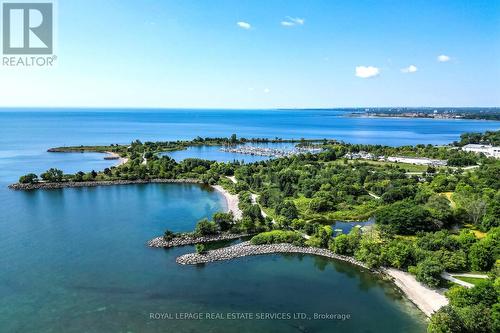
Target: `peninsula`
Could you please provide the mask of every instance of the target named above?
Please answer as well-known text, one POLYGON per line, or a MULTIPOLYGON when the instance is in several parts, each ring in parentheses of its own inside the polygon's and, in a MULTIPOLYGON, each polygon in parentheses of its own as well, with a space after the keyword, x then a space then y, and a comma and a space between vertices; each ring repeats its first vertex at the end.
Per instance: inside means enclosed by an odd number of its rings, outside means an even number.
POLYGON ((66 174, 57 169, 50 169, 40 175, 28 174, 9 187, 16 190, 52 189, 70 187, 153 183, 190 182, 213 186, 226 196, 228 211, 214 214, 213 218, 199 221, 193 232, 177 234, 169 230, 148 242, 151 247, 170 247, 196 244, 196 252, 179 257, 176 261, 181 264, 198 264, 250 255, 276 253, 300 253, 318 255, 348 262, 391 277, 399 288, 427 315, 431 317, 429 331, 447 325, 449 316, 464 326, 469 312, 477 314, 475 320, 492 333, 497 328, 498 292, 494 286, 499 283, 500 211, 500 160, 460 148, 468 144, 494 144, 499 132, 484 134, 463 134, 461 142, 443 146, 422 145, 396 147, 349 144, 333 140, 287 140, 300 146, 306 145, 315 149, 268 160, 246 164, 236 161, 228 163, 191 158, 179 162, 161 153, 203 144, 227 147, 260 143, 262 139, 210 138, 171 142, 147 142, 135 141, 128 145, 63 147, 51 149, 53 153, 70 152, 111 152, 127 160, 122 164, 97 172, 66 174), (447 276, 463 279, 470 272, 484 272, 490 277, 476 282, 472 288, 451 284, 447 276), (359 229, 354 222, 350 231, 344 233, 335 228, 335 221, 363 221, 373 217, 376 223, 359 229), (208 250, 203 244, 220 240, 235 239, 248 236, 244 242, 220 249, 208 250), (422 164, 404 162, 420 160, 447 162, 422 164))

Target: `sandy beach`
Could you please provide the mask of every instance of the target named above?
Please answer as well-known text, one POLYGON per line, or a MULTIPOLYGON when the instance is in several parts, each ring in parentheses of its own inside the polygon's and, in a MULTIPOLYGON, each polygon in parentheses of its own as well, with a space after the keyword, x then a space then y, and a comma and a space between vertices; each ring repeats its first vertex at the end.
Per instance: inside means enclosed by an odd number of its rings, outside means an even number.
POLYGON ((222 186, 218 185, 214 185, 211 187, 225 195, 224 196, 226 200, 228 207, 228 211, 232 212, 236 220, 240 220, 242 217, 242 212, 239 208, 238 205, 239 202, 238 195, 234 195, 225 190, 222 186))
POLYGON ((116 158, 118 162, 115 166, 119 166, 124 164, 128 162, 128 158, 124 158, 119 155, 120 154, 113 152, 108 152, 110 151, 106 152, 105 153, 111 157, 116 158))
POLYGON ((394 282, 405 294, 425 315, 429 317, 436 311, 448 304, 448 299, 437 291, 429 288, 416 280, 414 276, 409 273, 392 268, 383 269, 383 272, 392 278, 394 282))

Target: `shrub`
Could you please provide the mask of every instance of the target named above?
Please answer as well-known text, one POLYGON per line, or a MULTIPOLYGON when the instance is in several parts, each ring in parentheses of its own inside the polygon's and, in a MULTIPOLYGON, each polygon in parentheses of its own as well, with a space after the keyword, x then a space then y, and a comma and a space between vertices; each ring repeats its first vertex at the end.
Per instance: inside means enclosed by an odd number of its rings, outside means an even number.
POLYGON ((165 241, 170 241, 175 237, 175 233, 167 229, 164 233, 163 237, 165 241))
POLYGON ((205 244, 196 244, 195 247, 196 253, 201 254, 202 254, 206 253, 206 249, 204 245, 205 244))
POLYGON ((251 239, 251 243, 255 245, 269 244, 284 243, 291 243, 295 245, 304 245, 304 239, 300 233, 293 231, 272 230, 274 231, 264 232, 256 235, 251 239))

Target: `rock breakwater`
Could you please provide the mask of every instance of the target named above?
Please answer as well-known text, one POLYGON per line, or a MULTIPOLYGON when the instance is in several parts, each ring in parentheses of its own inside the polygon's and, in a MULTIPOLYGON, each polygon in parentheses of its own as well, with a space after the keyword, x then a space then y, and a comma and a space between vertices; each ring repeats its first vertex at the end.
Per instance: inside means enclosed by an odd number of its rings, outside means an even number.
POLYGON ((203 254, 193 253, 186 254, 179 257, 176 260, 177 264, 190 265, 206 263, 223 260, 227 260, 242 257, 256 255, 280 253, 290 253, 311 254, 344 261, 368 269, 366 265, 359 261, 351 257, 336 254, 329 250, 318 248, 297 246, 286 243, 275 244, 253 245, 248 241, 235 245, 219 249, 211 250, 203 254))
POLYGON ((17 183, 9 185, 8 188, 15 190, 26 190, 49 189, 74 188, 79 187, 86 187, 105 186, 120 185, 141 184, 164 183, 179 183, 202 184, 202 181, 197 179, 151 179, 149 180, 118 180, 96 181, 89 181, 75 182, 71 181, 65 182, 57 182, 51 183, 47 182, 43 182, 28 184, 17 183))
POLYGON ((151 240, 147 243, 149 247, 162 248, 168 248, 180 246, 191 245, 219 241, 237 239, 242 237, 251 236, 248 234, 224 234, 208 236, 202 236, 196 237, 192 235, 186 234, 174 238, 170 241, 166 241, 163 237, 158 237, 151 240))

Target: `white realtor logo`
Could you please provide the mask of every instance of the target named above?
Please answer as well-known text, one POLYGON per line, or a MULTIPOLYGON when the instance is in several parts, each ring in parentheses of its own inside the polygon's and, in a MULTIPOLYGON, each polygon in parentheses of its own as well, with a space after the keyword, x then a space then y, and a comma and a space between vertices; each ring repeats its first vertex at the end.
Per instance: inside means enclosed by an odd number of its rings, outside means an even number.
POLYGON ((53 3, 48 1, 46 2, 6 2, 2 3, 2 22, 3 54, 2 65, 9 67, 37 67, 52 66, 53 62, 56 58, 53 54, 53 34, 54 30, 53 3))

